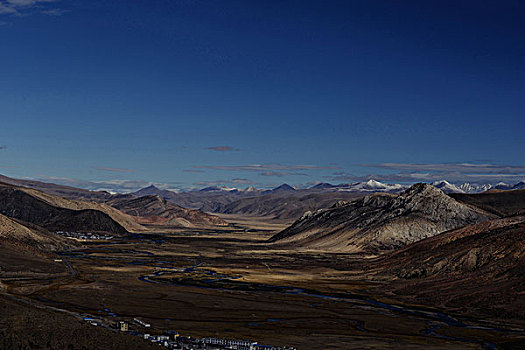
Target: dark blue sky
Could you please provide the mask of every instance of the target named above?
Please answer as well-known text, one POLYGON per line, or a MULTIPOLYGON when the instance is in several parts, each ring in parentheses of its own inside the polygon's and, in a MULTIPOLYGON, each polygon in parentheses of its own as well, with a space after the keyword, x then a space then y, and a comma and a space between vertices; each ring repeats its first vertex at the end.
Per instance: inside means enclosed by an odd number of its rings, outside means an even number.
POLYGON ((384 181, 429 181, 440 178, 474 182, 515 181, 525 178, 525 166, 523 162, 525 115, 525 1, 284 1, 226 1, 172 0, 68 1, 0 0, 0 173, 113 190, 138 187, 151 182, 174 188, 220 184, 242 187, 249 185, 270 186, 284 182, 301 185, 318 181, 346 182, 374 177, 384 181))

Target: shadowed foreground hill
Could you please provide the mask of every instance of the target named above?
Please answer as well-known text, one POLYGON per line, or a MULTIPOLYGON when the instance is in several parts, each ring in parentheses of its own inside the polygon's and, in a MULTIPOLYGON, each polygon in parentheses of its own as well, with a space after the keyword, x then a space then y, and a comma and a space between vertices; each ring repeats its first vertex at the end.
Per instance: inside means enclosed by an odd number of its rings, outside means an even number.
POLYGON ((185 227, 208 226, 227 226, 228 224, 219 217, 205 213, 200 210, 183 208, 166 200, 159 196, 150 196, 136 197, 127 195, 111 200, 108 204, 121 211, 129 215, 136 217, 139 223, 157 225, 168 225, 185 227))
POLYGON ((55 251, 67 248, 73 245, 71 241, 49 232, 37 226, 33 225, 25 226, 18 222, 5 216, 0 214, 0 245, 8 245, 12 247, 18 247, 20 251, 36 250, 44 252, 51 251, 55 251))
POLYGON ((128 232, 144 232, 148 229, 138 223, 136 218, 120 211, 105 203, 87 201, 73 200, 55 196, 39 191, 33 189, 19 188, 30 195, 39 199, 53 206, 77 211, 82 210, 88 210, 88 209, 100 211, 108 215, 119 224, 125 228, 128 232))
POLYGON ((393 276, 399 280, 393 283, 395 293, 431 303, 436 306, 464 310, 470 308, 501 318, 513 318, 524 322, 525 318, 525 261, 525 217, 515 217, 488 221, 446 232, 410 245, 403 249, 381 256, 374 267, 389 279, 393 276))
POLYGON ((21 188, 7 184, 0 183, 0 213, 8 217, 37 225, 51 231, 58 231, 58 230, 83 232, 89 231, 104 232, 109 232, 115 234, 123 234, 127 232, 123 227, 108 215, 100 211, 91 209, 75 210, 60 207, 52 205, 42 199, 27 192, 21 188))
POLYGON ((307 213, 291 226, 271 238, 270 242, 277 242, 312 248, 351 252, 389 250, 401 247, 448 230, 487 220, 496 216, 476 208, 472 208, 458 202, 432 186, 427 184, 416 184, 399 195, 385 194, 376 194, 313 213, 307 213))
POLYGON ((30 225, 25 226, 12 219, 6 217, 0 214, 0 293, 3 288, 1 279, 9 275, 16 274, 16 275, 30 273, 61 273, 65 272, 64 265, 53 263, 54 252, 71 248, 77 245, 76 242, 63 238, 35 225, 30 225))

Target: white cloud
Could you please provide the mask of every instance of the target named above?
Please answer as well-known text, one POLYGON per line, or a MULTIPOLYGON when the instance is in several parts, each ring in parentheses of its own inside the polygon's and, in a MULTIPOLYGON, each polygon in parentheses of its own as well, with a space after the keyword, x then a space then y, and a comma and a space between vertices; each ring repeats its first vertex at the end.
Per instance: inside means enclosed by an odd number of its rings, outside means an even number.
POLYGON ((47 3, 56 2, 56 0, 6 0, 5 2, 13 7, 28 7, 36 5, 40 3, 47 3))
MULTIPOLYGON (((0 15, 19 15, 19 16, 30 13, 31 9, 38 8, 42 8, 46 4, 54 3, 59 0, 0 0, 0 15)), ((67 11, 59 9, 44 9, 43 13, 51 15, 60 15, 67 11)))
POLYGON ((53 9, 43 10, 42 13, 46 15, 53 16, 60 16, 71 11, 67 10, 65 10, 57 8, 55 8, 53 9))
POLYGON ((19 12, 14 8, 4 4, 0 2, 0 14, 15 14, 19 12))

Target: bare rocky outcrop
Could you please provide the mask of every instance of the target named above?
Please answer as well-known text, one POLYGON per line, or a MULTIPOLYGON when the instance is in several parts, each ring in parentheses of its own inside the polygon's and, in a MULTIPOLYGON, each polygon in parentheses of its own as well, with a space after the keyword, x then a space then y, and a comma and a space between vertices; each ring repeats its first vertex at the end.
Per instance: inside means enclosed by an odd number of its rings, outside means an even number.
POLYGON ((426 184, 416 184, 399 195, 385 194, 375 194, 347 203, 340 203, 332 208, 321 210, 306 216, 297 221, 291 226, 271 238, 272 242, 296 244, 301 246, 339 251, 357 252, 362 251, 378 251, 395 249, 445 231, 471 224, 488 220, 496 216, 477 208, 470 207, 457 201, 430 185, 426 184))

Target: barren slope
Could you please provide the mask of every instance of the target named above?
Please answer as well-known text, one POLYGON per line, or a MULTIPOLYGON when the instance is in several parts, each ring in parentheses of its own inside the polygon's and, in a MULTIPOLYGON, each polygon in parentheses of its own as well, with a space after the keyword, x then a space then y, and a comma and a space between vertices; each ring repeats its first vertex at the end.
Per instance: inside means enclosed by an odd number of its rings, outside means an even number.
POLYGON ((223 205, 218 205, 210 210, 217 213, 230 214, 239 214, 249 216, 259 216, 257 217, 268 216, 276 219, 289 220, 295 220, 299 218, 307 211, 312 211, 329 207, 342 200, 347 201, 362 197, 362 194, 349 192, 334 192, 306 193, 298 191, 291 192, 268 194, 254 197, 242 198, 230 203, 223 205))
POLYGON ((38 227, 31 227, 25 226, 18 222, 5 216, 0 214, 0 245, 5 244, 12 246, 18 246, 22 249, 27 249, 30 247, 44 251, 53 251, 63 249, 71 246, 72 243, 63 238, 38 227))
POLYGON ((274 236, 271 240, 300 246, 350 252, 388 250, 398 248, 445 231, 470 224, 488 220, 494 216, 479 209, 470 207, 456 201, 439 190, 428 184, 416 184, 399 195, 377 194, 313 213, 307 213, 291 226, 274 236))
POLYGON ((446 232, 410 245, 403 249, 382 256, 374 267, 389 279, 393 276, 398 279, 390 288, 396 293, 422 301, 426 301, 438 306, 463 310, 470 307, 477 312, 494 315, 498 317, 525 320, 525 283, 525 217, 515 217, 489 221, 446 232))

